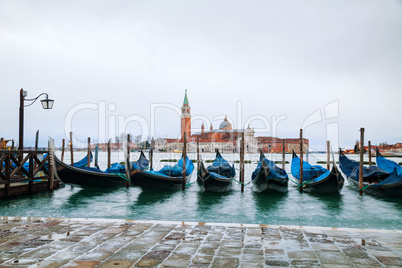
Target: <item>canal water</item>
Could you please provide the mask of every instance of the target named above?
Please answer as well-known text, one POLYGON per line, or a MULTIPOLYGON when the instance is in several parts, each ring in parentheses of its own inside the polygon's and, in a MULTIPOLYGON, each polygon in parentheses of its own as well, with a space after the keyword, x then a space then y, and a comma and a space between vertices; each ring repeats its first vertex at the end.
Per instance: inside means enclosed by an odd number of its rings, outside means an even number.
MULTIPOLYGON (((244 192, 240 192, 240 184, 236 183, 233 191, 228 193, 215 193, 201 192, 196 183, 189 185, 185 191, 145 191, 137 187, 100 189, 68 185, 51 193, 47 192, 33 194, 19 198, 0 201, 0 216, 68 217, 73 218, 109 218, 124 219, 181 221, 227 223, 250 223, 274 225, 284 225, 338 227, 388 229, 402 230, 402 199, 392 199, 375 197, 367 195, 361 196, 346 183, 340 195, 332 196, 319 196, 306 193, 300 194, 295 184, 289 181, 289 193, 255 193, 251 191, 251 185, 246 186, 244 192)), ((167 164, 175 164, 162 162, 161 159, 179 159, 180 154, 164 153, 154 153, 154 169, 158 169, 167 164)), ((245 158, 252 162, 245 165, 245 182, 249 181, 259 158, 259 154, 246 154, 245 158)), ((309 163, 314 164, 318 161, 326 160, 326 154, 309 154, 309 163)), ((124 161, 124 152, 112 152, 112 162, 124 161)), ((106 153, 100 151, 99 160, 101 168, 106 168, 106 153)), ((235 162, 239 158, 238 154, 222 154, 230 162, 235 162)), ((290 162, 286 166, 289 177, 293 179, 290 171, 291 155, 286 155, 286 160, 290 162)), ((216 154, 202 154, 202 160, 213 160, 216 154)), ((76 161, 85 156, 86 152, 76 152, 73 157, 76 161)), ((266 154, 267 158, 279 161, 282 156, 266 154)), ((191 179, 191 183, 196 181, 196 163, 191 179)), ((131 161, 138 159, 139 153, 131 153, 131 161)), ((196 159, 196 153, 189 153, 190 159, 196 159)), ((402 158, 390 158, 394 161, 402 163, 402 158)), ((65 160, 69 164, 69 157, 67 152, 65 160)), ((350 156, 357 160, 357 155, 350 156)), ((55 152, 59 157, 61 152, 55 152)), ((235 163, 237 170, 239 165, 235 163)))

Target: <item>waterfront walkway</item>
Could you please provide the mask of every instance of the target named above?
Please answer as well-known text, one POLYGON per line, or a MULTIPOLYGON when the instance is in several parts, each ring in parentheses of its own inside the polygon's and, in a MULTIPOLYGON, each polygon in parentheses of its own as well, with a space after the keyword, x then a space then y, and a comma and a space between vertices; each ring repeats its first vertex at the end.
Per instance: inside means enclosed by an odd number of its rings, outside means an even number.
POLYGON ((0 217, 0 267, 402 267, 402 231, 309 227, 198 223, 91 219, 35 218, 0 217))

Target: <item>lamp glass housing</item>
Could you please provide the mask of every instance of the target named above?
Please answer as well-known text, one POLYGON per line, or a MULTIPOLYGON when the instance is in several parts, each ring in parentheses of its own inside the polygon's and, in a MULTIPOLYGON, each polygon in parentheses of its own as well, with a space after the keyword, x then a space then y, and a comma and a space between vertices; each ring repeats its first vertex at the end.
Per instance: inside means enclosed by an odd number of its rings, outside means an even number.
POLYGON ((43 109, 52 109, 54 101, 54 100, 46 98, 47 99, 41 100, 41 102, 43 109))

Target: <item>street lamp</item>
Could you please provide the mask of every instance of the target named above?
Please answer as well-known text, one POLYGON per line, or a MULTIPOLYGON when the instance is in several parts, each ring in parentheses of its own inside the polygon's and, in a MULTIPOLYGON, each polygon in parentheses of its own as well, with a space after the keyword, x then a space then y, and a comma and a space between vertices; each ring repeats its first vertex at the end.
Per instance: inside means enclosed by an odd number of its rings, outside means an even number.
POLYGON ((19 150, 23 150, 23 134, 24 114, 24 107, 28 107, 35 103, 38 98, 43 95, 47 95, 45 99, 41 100, 41 102, 43 109, 52 109, 54 101, 54 100, 48 98, 48 94, 46 93, 42 93, 35 98, 31 99, 24 99, 27 95, 27 91, 24 91, 21 87, 20 94, 20 98, 19 119, 19 150), (25 101, 30 102, 29 104, 25 105, 24 104, 25 101))

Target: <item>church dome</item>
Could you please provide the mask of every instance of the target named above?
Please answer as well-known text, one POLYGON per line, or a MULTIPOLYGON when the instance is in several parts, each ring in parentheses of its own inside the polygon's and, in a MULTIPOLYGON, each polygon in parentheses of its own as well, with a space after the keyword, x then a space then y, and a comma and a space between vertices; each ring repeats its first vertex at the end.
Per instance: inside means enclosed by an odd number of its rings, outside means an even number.
POLYGON ((225 117, 225 118, 223 122, 221 122, 220 126, 219 124, 219 129, 224 130, 230 130, 232 129, 232 125, 231 124, 228 120, 226 116, 225 117))

